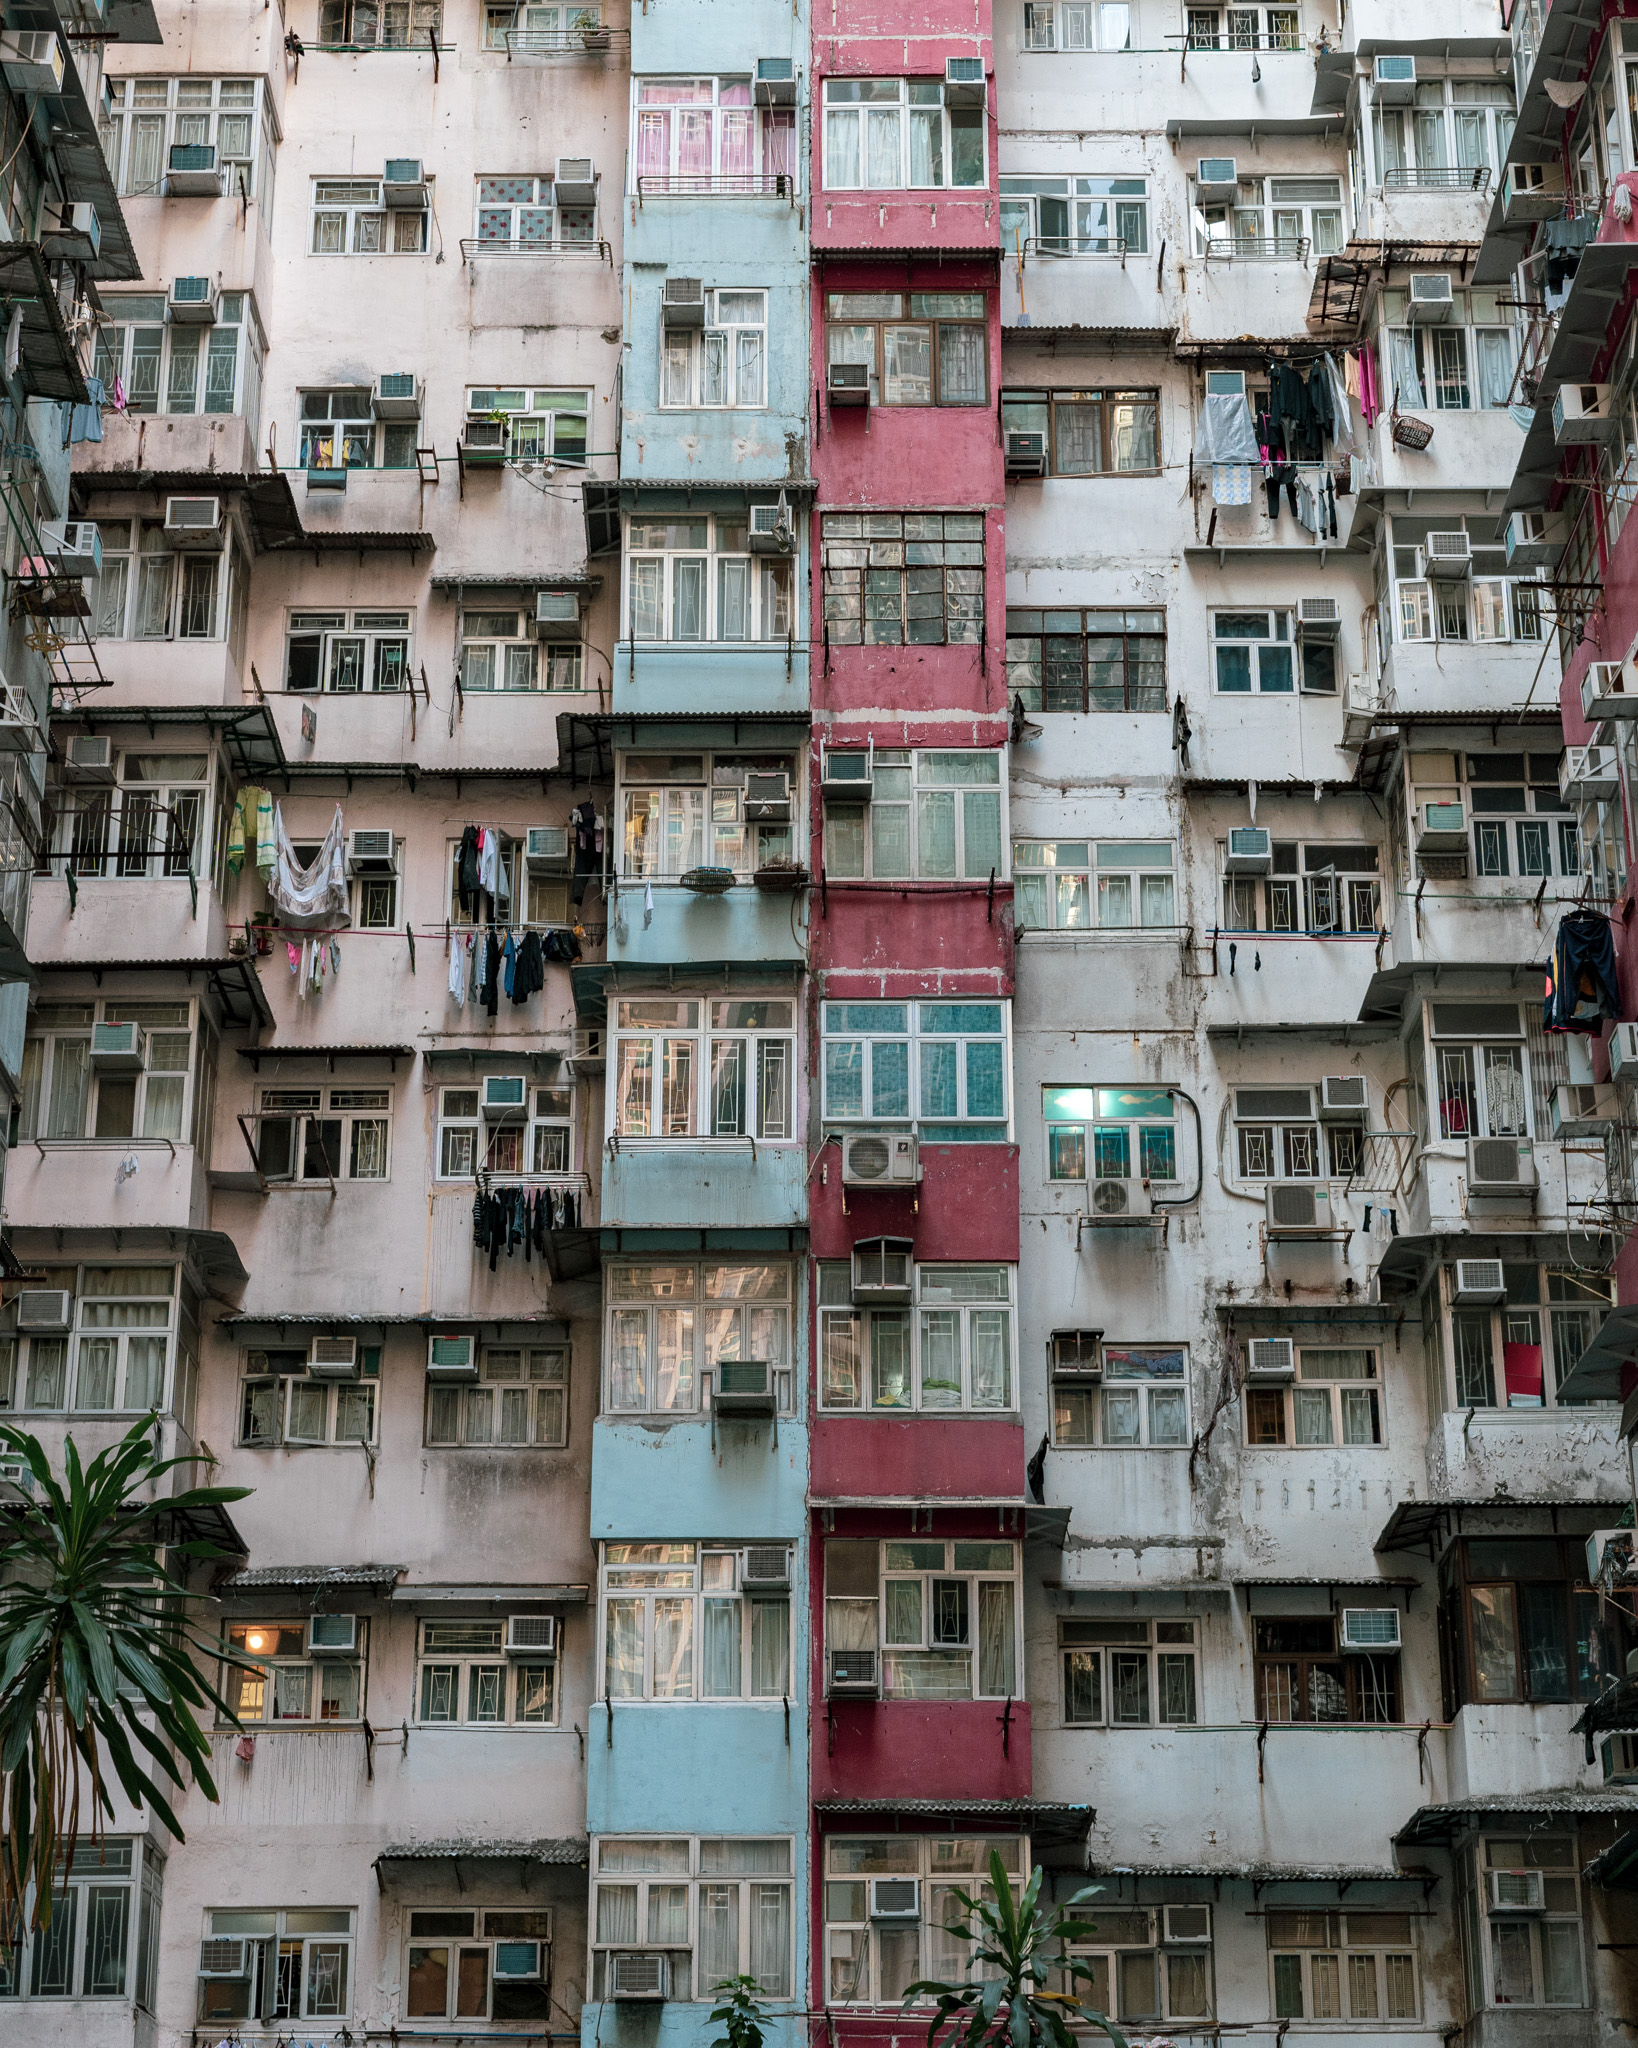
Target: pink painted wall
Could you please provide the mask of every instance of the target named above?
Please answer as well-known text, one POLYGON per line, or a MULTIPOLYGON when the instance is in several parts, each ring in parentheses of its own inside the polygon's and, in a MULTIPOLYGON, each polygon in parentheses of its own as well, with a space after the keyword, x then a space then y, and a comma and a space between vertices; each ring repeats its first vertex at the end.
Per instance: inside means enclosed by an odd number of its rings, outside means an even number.
POLYGON ((1001 1701, 937 1702, 883 1702, 825 1701, 821 1687, 815 1694, 812 1797, 999 1799, 1028 1798, 1031 1788, 1030 1708, 1026 1702, 1013 1701, 1006 1756, 1002 1755, 1001 1701))
POLYGON ((963 1416, 861 1417, 816 1414, 810 1420, 810 1497, 816 1501, 870 1497, 972 1498, 976 1495, 1024 1493, 1025 1441, 1022 1424, 963 1416))
POLYGON ((1019 1157, 1017 1145, 933 1145, 922 1148, 923 1181, 916 1192, 845 1190, 841 1186, 839 1149, 830 1147, 810 1186, 810 1232, 814 1257, 845 1258, 856 1241, 885 1235, 913 1239, 918 1261, 990 1260, 1012 1263, 1019 1259, 1019 1157))

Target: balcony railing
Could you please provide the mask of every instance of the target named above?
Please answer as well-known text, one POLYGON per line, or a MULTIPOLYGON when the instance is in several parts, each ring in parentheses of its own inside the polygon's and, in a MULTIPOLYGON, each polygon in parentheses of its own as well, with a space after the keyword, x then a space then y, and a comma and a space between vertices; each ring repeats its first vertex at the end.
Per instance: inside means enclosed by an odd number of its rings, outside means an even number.
POLYGON ((571 256, 590 257, 602 261, 610 261, 610 245, 604 239, 557 239, 525 241, 483 238, 462 238, 459 245, 464 266, 477 257, 521 258, 526 257, 554 258, 571 256))
POLYGON ((1488 189, 1491 177, 1490 165, 1482 164, 1473 166, 1395 167, 1383 173, 1383 191, 1467 191, 1482 193, 1488 189))
POLYGON ((603 57, 613 49, 629 47, 630 30, 598 25, 561 29, 510 29, 504 32, 508 63, 515 56, 527 58, 578 57, 603 57))
POLYGON ((197 801, 169 807, 141 792, 126 791, 119 809, 115 808, 110 794, 76 803, 42 805, 41 834, 32 848, 32 870, 44 876, 59 871, 67 880, 71 905, 76 899, 81 879, 186 879, 197 915, 198 881, 194 865, 201 811, 197 801))
POLYGON ((721 196, 725 197, 766 196, 795 200, 797 187, 796 175, 790 172, 708 174, 688 173, 643 173, 636 179, 639 207, 650 199, 677 197, 721 196))
POLYGON ((1210 236, 1205 242, 1203 254, 1207 263, 1240 260, 1280 260, 1306 263, 1311 244, 1309 237, 1282 235, 1255 236, 1238 234, 1231 236, 1210 236))
POLYGON ((1124 268, 1128 249, 1127 240, 1117 236, 1032 236, 1025 239, 1020 246, 1021 259, 1025 264, 1033 256, 1054 261, 1085 258, 1114 259, 1124 268))

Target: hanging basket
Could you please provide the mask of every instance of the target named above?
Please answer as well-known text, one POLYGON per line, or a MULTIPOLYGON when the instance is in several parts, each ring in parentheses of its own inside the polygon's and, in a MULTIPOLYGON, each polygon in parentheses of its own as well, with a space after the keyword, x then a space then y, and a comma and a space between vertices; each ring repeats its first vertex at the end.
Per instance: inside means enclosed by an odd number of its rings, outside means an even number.
POLYGON ((720 866, 699 866, 684 872, 680 878, 683 887, 695 893, 705 895, 721 895, 733 887, 735 878, 732 868, 720 866))
POLYGON ((1431 423, 1415 417, 1396 414, 1392 418, 1391 435, 1395 444, 1416 451, 1425 450, 1430 444, 1434 430, 1431 423))
POLYGON ((757 890, 773 893, 793 893, 805 886, 809 879, 808 871, 799 864, 766 864, 756 870, 753 878, 757 890))

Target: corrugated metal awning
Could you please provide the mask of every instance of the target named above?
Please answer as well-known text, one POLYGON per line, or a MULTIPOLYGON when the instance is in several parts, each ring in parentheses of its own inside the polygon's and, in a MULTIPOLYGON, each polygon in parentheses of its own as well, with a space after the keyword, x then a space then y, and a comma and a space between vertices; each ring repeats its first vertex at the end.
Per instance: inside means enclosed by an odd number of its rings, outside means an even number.
POLYGON ((498 1865, 514 1865, 526 1883, 529 1870, 553 1868, 585 1868, 589 1859, 588 1843, 584 1837, 511 1839, 462 1838, 415 1841, 389 1846, 374 1861, 379 1889, 386 1890, 389 1880, 425 1870, 428 1865, 443 1863, 491 1868, 498 1865))
POLYGON ((523 1604, 584 1605, 589 1597, 589 1584, 473 1584, 412 1582, 395 1586, 392 1595, 393 1602, 413 1605, 457 1603, 476 1604, 523 1604))
POLYGON ((944 1820, 962 1824, 987 1823, 997 1829, 1008 1825, 1029 1834, 1034 1848, 1045 1845, 1062 1846, 1084 1842, 1097 1816, 1092 1805, 1024 1799, 970 1800, 837 1798, 816 1800, 815 1811, 827 1822, 910 1820, 923 1832, 928 1821, 944 1820))
POLYGON ((218 1590, 227 1594, 265 1590, 320 1590, 332 1586, 364 1587, 383 1590, 392 1585, 405 1567, 379 1564, 340 1566, 294 1564, 244 1569, 233 1574, 222 1582, 218 1590))
POLYGON ((1487 1819, 1530 1821, 1568 1821, 1578 1818, 1625 1814, 1638 1818, 1638 1787, 1592 1791, 1571 1787, 1556 1790, 1512 1795, 1491 1795, 1420 1808, 1394 1837, 1396 1846, 1446 1845, 1460 1832, 1487 1819))

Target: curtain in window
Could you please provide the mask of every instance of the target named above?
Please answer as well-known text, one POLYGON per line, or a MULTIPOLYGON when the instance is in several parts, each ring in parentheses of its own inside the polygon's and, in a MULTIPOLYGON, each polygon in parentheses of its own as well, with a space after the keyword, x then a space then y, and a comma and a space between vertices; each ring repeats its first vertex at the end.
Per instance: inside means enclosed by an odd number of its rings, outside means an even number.
POLYGON ((638 1890, 636 1886, 600 1884, 597 1891, 596 1922, 596 1940, 600 1943, 635 1945, 637 1939, 638 1890))
POLYGON ((756 1978, 765 1997, 788 1998, 791 1994, 791 1888, 785 1884, 762 1883, 749 1886, 750 1973, 756 1978))
MULTIPOLYGON (((668 875, 679 875, 703 860, 704 811, 704 791, 700 789, 674 789, 666 792, 664 861, 661 871, 668 875)), ((668 1050, 679 1042, 666 1041, 668 1050)))
POLYGON ((858 188, 861 184, 861 114, 854 109, 828 111, 826 117, 826 181, 833 188, 858 188))
MULTIPOLYGON (((1442 104, 1433 107, 1416 109, 1413 115, 1416 162, 1418 170, 1448 167, 1449 161, 1444 108, 1442 104)), ((1431 88, 1418 88, 1438 92, 1442 103, 1443 82, 1431 88)))
POLYGON ((675 558, 673 567, 672 639, 679 641, 695 641, 705 638, 705 559, 691 558, 675 558))
POLYGON ((161 1336, 132 1336, 128 1341, 124 1407, 131 1409, 147 1409, 157 1407, 162 1400, 167 1339, 161 1336))
POLYGON ((1395 394, 1398 405, 1405 409, 1424 409, 1426 402, 1423 395, 1412 333, 1407 329, 1388 329, 1388 382, 1390 394, 1395 394))
POLYGON ((955 800, 953 791, 920 792, 917 799, 918 842, 921 875, 925 878, 955 878, 957 873, 956 860, 955 800))
POLYGON ((1012 1696, 1016 1691, 1016 1664, 1014 1590, 1011 1581, 1003 1582, 980 1582, 979 1590, 979 1691, 990 1696, 1012 1696))
POLYGON ((656 1377, 654 1404, 660 1410, 691 1409, 694 1405, 694 1311, 690 1308, 658 1309, 655 1314, 657 1340, 656 1377))
POLYGON ((28 1403, 30 1407, 57 1408, 63 1405, 66 1389, 67 1340, 35 1337, 30 1341, 29 1354, 28 1403))
POLYGON ((724 86, 722 95, 723 109, 719 114, 720 173, 725 177, 748 178, 754 171, 754 116, 749 105, 749 83, 733 87, 724 86))
POLYGON ((904 1313, 877 1313, 871 1317, 871 1358, 874 1400, 877 1406, 909 1407, 911 1399, 909 1349, 910 1318, 904 1313))
POLYGON ((45 1136, 49 1138, 76 1138, 84 1136, 89 1082, 89 1040, 59 1038, 52 1044, 51 1081, 45 1136))
POLYGON ((164 638, 168 635, 174 562, 174 558, 167 555, 145 554, 140 561, 136 633, 138 638, 164 638))
POLYGON ((117 1338, 82 1338, 80 1342, 74 1406, 81 1411, 109 1410, 114 1406, 114 1390, 117 1355, 117 1338))
POLYGON ((714 1599, 704 1601, 701 1653, 701 1692, 705 1698, 737 1698, 741 1692, 741 1610, 739 1601, 714 1599))
POLYGON ((756 1698, 785 1698, 790 1694, 789 1619, 789 1600, 758 1600, 751 1603, 751 1693, 756 1698))
POLYGON ((670 115, 666 111, 641 109, 638 116, 637 167, 639 178, 660 176, 668 172, 670 151, 670 115))
POLYGON ((1297 1445, 1321 1445, 1331 1443, 1331 1396, 1328 1388, 1299 1388, 1294 1392, 1295 1438, 1297 1445))
POLYGON ((1507 404, 1515 369, 1516 359, 1513 334, 1508 329, 1475 329, 1474 335, 1478 380, 1478 402, 1481 407, 1501 407, 1507 404))
POLYGON ((686 1947, 689 1941, 688 1914, 688 1886, 684 1884, 651 1884, 648 1896, 648 1941, 655 1946, 686 1947))
POLYGON ((702 1989, 739 1974, 739 1918, 740 1888, 738 1883, 702 1883, 699 1888, 698 1948, 700 1983, 702 1989))
POLYGON ((767 176, 794 175, 796 170, 795 123, 794 112, 783 110, 764 111, 762 134, 762 171, 767 176))
POLYGON ((693 1696, 693 1601, 686 1598, 656 1598, 653 1603, 654 1670, 653 1675, 653 1697, 658 1698, 688 1698, 693 1696))
POLYGON ((1120 471, 1142 471, 1155 469, 1158 463, 1157 444, 1158 408, 1153 400, 1126 401, 1113 406, 1111 416, 1111 447, 1115 470, 1120 471))
POLYGON ((1486 142, 1486 115, 1482 109, 1456 108, 1453 114, 1457 166, 1470 169, 1487 164, 1489 159, 1486 142))
POLYGON ((607 1601, 606 1642, 606 1691, 609 1698, 634 1698, 642 1696, 644 1652, 644 1601, 635 1597, 615 1597, 607 1601))
POLYGON ((712 115, 708 107, 678 109, 674 116, 677 138, 677 168, 679 177, 693 180, 696 185, 708 181, 711 170, 711 137, 712 115))
POLYGON ((983 325, 944 323, 939 327, 939 358, 940 402, 947 405, 961 404, 982 405, 986 400, 985 351, 986 336, 983 325))
POLYGON ((763 372, 764 336, 760 328, 741 328, 734 332, 736 389, 735 402, 741 406, 760 406, 763 399, 763 372))
POLYGON ((868 108, 863 111, 866 124, 866 184, 873 189, 897 189, 903 184, 901 152, 901 114, 897 108, 868 108))

